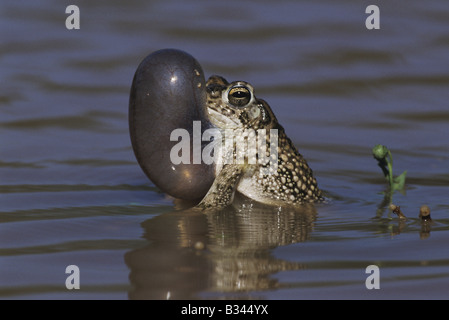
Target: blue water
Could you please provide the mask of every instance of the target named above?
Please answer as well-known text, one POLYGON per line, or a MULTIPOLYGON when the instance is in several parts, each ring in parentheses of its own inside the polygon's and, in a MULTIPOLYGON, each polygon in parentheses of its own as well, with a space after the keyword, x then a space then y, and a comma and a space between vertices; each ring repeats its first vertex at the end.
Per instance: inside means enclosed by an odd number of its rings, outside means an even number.
POLYGON ((443 1, 377 1, 381 17, 379 30, 365 29, 365 8, 371 3, 363 1, 289 1, 262 3, 258 1, 136 1, 80 2, 80 30, 66 30, 66 4, 48 0, 18 2, 5 0, 0 5, 0 82, 0 298, 5 299, 215 299, 219 298, 286 299, 449 299, 449 255, 445 247, 449 240, 449 187, 448 160, 449 108, 449 6, 443 1), (204 215, 179 210, 174 201, 157 190, 140 169, 133 155, 128 132, 128 99, 133 73, 142 59, 152 51, 168 47, 179 48, 192 54, 202 65, 206 75, 219 74, 230 80, 246 80, 255 87, 257 96, 267 101, 290 137, 313 169, 320 187, 327 193, 330 202, 296 213, 270 208, 241 206, 236 209, 204 215), (407 170, 406 189, 384 199, 386 182, 370 150, 377 143, 386 144, 393 153, 395 175, 407 170), (67 290, 65 283, 67 265, 77 265, 80 270, 80 289, 67 290), (368 265, 379 266, 380 289, 366 289, 368 265), (433 223, 424 223, 417 217, 421 204, 430 206, 433 223), (400 206, 408 220, 402 221, 387 208, 390 201, 400 206))

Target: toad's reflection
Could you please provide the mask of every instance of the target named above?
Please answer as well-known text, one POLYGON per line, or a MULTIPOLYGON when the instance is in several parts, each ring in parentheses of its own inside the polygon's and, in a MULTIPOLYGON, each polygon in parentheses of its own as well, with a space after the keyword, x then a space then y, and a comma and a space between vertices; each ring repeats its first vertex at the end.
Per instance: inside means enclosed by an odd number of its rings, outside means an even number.
POLYGON ((130 280, 133 288, 129 293, 130 299, 196 299, 200 292, 235 293, 276 288, 278 282, 270 275, 283 270, 302 269, 301 264, 277 259, 271 255, 271 249, 284 245, 305 241, 311 232, 316 216, 316 211, 314 205, 306 206, 299 211, 258 206, 242 200, 238 206, 207 214, 194 210, 183 210, 171 212, 141 223, 145 231, 144 237, 150 241, 148 246, 128 252, 125 256, 125 260, 130 269, 130 280))

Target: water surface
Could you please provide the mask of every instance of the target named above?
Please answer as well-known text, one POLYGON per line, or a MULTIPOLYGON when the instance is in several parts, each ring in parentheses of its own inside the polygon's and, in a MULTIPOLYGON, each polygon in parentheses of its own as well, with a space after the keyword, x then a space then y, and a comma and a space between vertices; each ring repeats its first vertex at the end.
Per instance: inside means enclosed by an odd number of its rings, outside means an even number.
POLYGON ((445 1, 377 1, 381 11, 381 30, 367 30, 365 8, 371 3, 363 1, 232 1, 222 2, 200 1, 80 1, 81 29, 65 29, 65 5, 59 1, 3 1, 0 5, 0 80, 0 297, 6 299, 199 299, 235 298, 277 299, 449 299, 449 271, 449 201, 448 144, 449 126, 449 7, 445 1), (319 184, 331 201, 327 203, 292 212, 247 204, 207 215, 179 210, 173 200, 158 191, 138 167, 131 148, 127 118, 129 91, 134 71, 145 56, 155 50, 169 47, 183 49, 198 59, 207 75, 220 74, 230 80, 248 80, 256 89, 256 95, 268 101, 287 133, 313 168, 319 184), (370 149, 380 142, 393 151, 395 175, 407 170, 406 189, 385 199, 386 183, 370 149), (65 268, 74 264, 81 269, 81 290, 67 290, 65 268), (365 285, 367 265, 380 267, 380 290, 368 290, 365 285), (430 206, 433 224, 423 224, 417 215, 422 204, 430 206), (402 222, 386 208, 391 201, 400 206, 408 219, 402 222))

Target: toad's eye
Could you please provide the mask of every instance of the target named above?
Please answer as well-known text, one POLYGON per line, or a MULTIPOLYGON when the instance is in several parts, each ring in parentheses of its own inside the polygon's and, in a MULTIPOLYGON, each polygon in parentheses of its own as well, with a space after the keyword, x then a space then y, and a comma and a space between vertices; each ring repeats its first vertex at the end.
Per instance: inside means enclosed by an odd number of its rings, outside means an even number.
POLYGON ((234 86, 229 90, 228 95, 228 99, 231 104, 236 107, 242 107, 246 105, 250 102, 251 98, 251 93, 249 89, 247 87, 243 86, 234 86))

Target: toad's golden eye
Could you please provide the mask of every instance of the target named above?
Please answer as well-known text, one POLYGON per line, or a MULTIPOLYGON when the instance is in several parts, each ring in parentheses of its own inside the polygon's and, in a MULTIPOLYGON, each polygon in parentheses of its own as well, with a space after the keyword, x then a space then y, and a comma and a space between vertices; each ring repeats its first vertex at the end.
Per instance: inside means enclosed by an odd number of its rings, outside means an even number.
POLYGON ((228 99, 231 104, 236 107, 242 107, 246 105, 250 102, 251 98, 251 93, 249 89, 247 87, 243 86, 234 86, 229 90, 228 95, 228 99))

